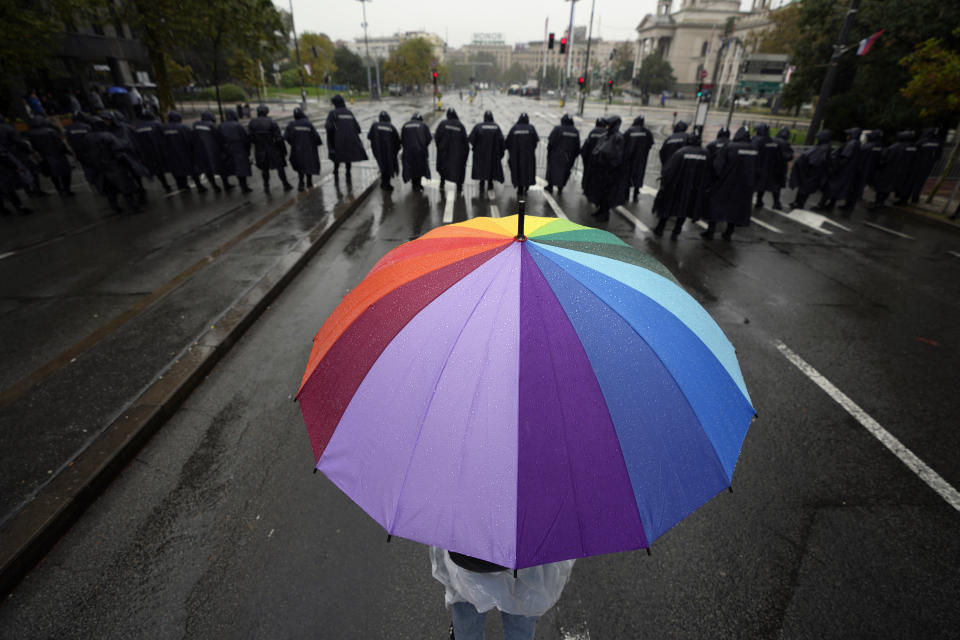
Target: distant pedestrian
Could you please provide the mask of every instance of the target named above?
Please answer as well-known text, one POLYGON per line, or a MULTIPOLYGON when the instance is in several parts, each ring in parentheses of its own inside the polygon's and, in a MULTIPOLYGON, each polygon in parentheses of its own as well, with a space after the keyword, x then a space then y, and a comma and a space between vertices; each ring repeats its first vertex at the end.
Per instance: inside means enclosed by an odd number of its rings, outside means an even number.
POLYGON ((539 141, 539 137, 534 126, 530 124, 528 114, 521 113, 516 124, 510 129, 504 143, 505 147, 509 154, 508 161, 513 186, 517 189, 517 196, 525 195, 530 187, 536 183, 536 147, 539 141))
POLYGON ((193 130, 182 122, 182 114, 172 109, 168 114, 166 124, 162 125, 162 151, 165 164, 165 171, 173 175, 180 190, 189 189, 188 178, 192 176, 198 192, 203 193, 207 191, 206 187, 201 184, 194 162, 194 152, 195 138, 193 130))
POLYGON ((16 171, 25 170, 29 176, 19 174, 26 192, 33 196, 45 196, 49 194, 41 190, 39 183, 39 167, 35 159, 37 155, 29 143, 24 140, 15 127, 7 123, 0 116, 0 145, 8 151, 17 162, 16 171))
POLYGON ((392 191, 391 178, 399 174, 399 165, 397 157, 400 150, 400 137, 390 118, 389 114, 385 111, 381 111, 377 123, 371 126, 367 136, 374 156, 379 168, 381 176, 381 188, 388 191, 392 191))
POLYGON ((505 152, 505 141, 501 130, 494 120, 492 112, 486 111, 483 117, 483 122, 476 124, 469 135, 469 141, 473 151, 472 178, 480 181, 479 189, 483 194, 487 188, 493 189, 493 180, 499 181, 502 185, 505 179, 502 164, 502 159, 505 152))
POLYGON ((466 172, 466 165, 470 147, 466 129, 455 110, 451 108, 447 110, 447 117, 438 125, 434 135, 434 141, 436 148, 436 167, 440 180, 440 188, 442 192, 446 180, 456 184, 458 195, 462 193, 466 172))
POLYGON ((201 119, 193 124, 194 136, 194 163, 198 172, 205 175, 215 193, 220 193, 221 189, 216 182, 215 175, 223 175, 222 154, 222 141, 215 117, 210 111, 203 111, 201 115, 201 119))
MULTIPOLYGON (((684 134, 684 144, 670 154, 666 166, 662 168, 660 184, 653 206, 653 213, 660 219, 652 233, 661 237, 670 218, 677 218, 671 233, 671 239, 677 239, 687 218, 698 220, 706 215, 707 201, 707 187, 709 183, 710 171, 707 152, 700 145, 699 137, 691 135, 684 134)), ((748 200, 751 192, 745 192, 748 200)), ((723 153, 723 148, 718 151, 718 155, 723 153)))
POLYGON ((449 637, 459 640, 483 640, 486 615, 491 609, 499 610, 502 623, 504 640, 533 640, 538 619, 557 603, 572 571, 574 560, 569 560, 520 569, 515 572, 505 567, 476 558, 430 546, 429 551, 433 577, 445 587, 444 602, 451 610, 452 623, 449 637))
POLYGON ((30 92, 25 98, 25 102, 27 103, 31 116, 46 116, 46 112, 43 107, 41 102, 37 95, 36 90, 30 92))
POLYGON ((165 176, 165 165, 163 153, 163 124, 158 121, 150 108, 143 108, 140 120, 135 127, 136 138, 142 160, 145 165, 158 180, 167 194, 172 190, 165 176))
POLYGON ((57 131, 48 126, 46 119, 41 116, 36 116, 31 119, 27 133, 27 139, 33 148, 42 157, 41 172, 50 177, 60 197, 72 197, 76 195, 71 188, 71 180, 72 168, 67 157, 71 152, 57 131))
POLYGON ((688 138, 686 133, 688 126, 686 122, 681 120, 676 123, 673 128, 673 133, 665 139, 659 151, 659 155, 661 164, 661 175, 669 159, 673 153, 684 146, 687 146, 688 138))
POLYGON ((322 144, 321 137, 302 109, 298 107, 293 111, 294 119, 287 124, 284 134, 284 139, 290 145, 289 158, 291 166, 298 174, 298 191, 302 193, 305 189, 313 187, 313 176, 320 176, 320 165, 319 148, 322 144))
POLYGON ((752 208, 752 196, 755 190, 758 171, 756 166, 759 150, 751 142, 749 132, 742 126, 734 135, 732 142, 717 152, 712 164, 707 212, 708 226, 707 230, 701 234, 704 238, 712 239, 717 224, 726 221, 727 225, 721 236, 729 242, 737 226, 748 226, 751 220, 752 208))
POLYGON ((580 151, 580 136, 572 118, 569 114, 563 114, 560 125, 554 127, 549 136, 547 144, 546 191, 551 193, 555 186, 559 196, 568 181, 575 163, 580 151))
POLYGON ((917 203, 927 179, 942 155, 942 143, 937 136, 937 128, 928 128, 923 130, 920 138, 917 143, 916 160, 910 174, 910 202, 917 203))
POLYGON ((89 96, 91 107, 95 113, 99 113, 101 111, 105 108, 102 98, 98 89, 95 87, 90 90, 89 96))
POLYGON ((223 180, 226 187, 230 186, 228 176, 237 176, 241 191, 245 195, 252 191, 246 179, 252 175, 250 159, 251 142, 246 128, 239 123, 237 113, 232 109, 226 109, 225 114, 226 120, 219 126, 221 138, 223 142, 224 166, 223 180))
POLYGON ((417 192, 423 192, 422 178, 431 179, 429 167, 428 146, 432 139, 432 134, 419 113, 414 113, 410 121, 404 124, 400 132, 402 155, 402 176, 403 182, 411 182, 413 190, 417 192))
POLYGON ((257 117, 251 119, 248 125, 248 131, 254 147, 254 154, 256 165, 261 171, 264 193, 269 194, 270 170, 275 169, 285 191, 293 189, 286 176, 284 168, 286 164, 286 148, 279 128, 275 121, 268 116, 269 108, 265 105, 259 105, 256 111, 257 117))
POLYGON ((592 169, 591 163, 593 159, 593 151, 597 143, 606 136, 607 130, 607 123, 605 119, 597 117, 594 128, 587 135, 580 150, 580 155, 583 167, 581 178, 581 187, 584 193, 586 193, 590 182, 592 169))
POLYGON ((830 144, 832 133, 828 128, 816 133, 816 145, 811 149, 800 155, 794 162, 790 175, 790 187, 796 189, 795 199, 790 205, 791 209, 802 209, 805 205, 807 198, 813 193, 824 188, 829 166, 830 144))
POLYGON ((17 153, 18 147, 25 147, 29 150, 29 145, 22 140, 13 126, 7 124, 0 114, 0 215, 6 216, 11 213, 4 205, 4 200, 9 201, 20 215, 27 215, 32 213, 32 209, 26 207, 16 193, 18 189, 28 187, 33 180, 33 175, 29 170, 20 160, 17 153))
POLYGON ((351 166, 353 162, 363 161, 368 159, 360 138, 361 128, 354 115, 346 106, 343 97, 336 94, 331 100, 334 107, 327 115, 325 126, 328 142, 328 158, 334 162, 333 172, 335 181, 339 181, 339 167, 342 163, 345 168, 345 176, 348 184, 352 183, 351 166))
POLYGON ((644 185, 644 178, 649 152, 654 143, 653 133, 644 126, 645 118, 641 115, 635 118, 632 125, 624 134, 626 141, 626 148, 625 152, 629 170, 630 185, 633 189, 633 200, 636 202, 644 185))
POLYGON ((625 142, 623 134, 619 130, 621 119, 618 115, 614 115, 605 119, 606 129, 604 136, 598 139, 591 152, 591 171, 585 194, 588 200, 598 208, 591 216, 602 222, 609 220, 611 209, 621 205, 626 201, 629 190, 628 166, 625 161, 625 142))

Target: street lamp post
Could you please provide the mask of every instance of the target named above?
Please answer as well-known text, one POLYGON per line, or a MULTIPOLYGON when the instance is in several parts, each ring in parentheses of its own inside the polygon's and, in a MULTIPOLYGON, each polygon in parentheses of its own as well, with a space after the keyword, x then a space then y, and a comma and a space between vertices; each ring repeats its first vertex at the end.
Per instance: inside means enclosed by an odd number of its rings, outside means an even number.
POLYGON ((379 88, 374 86, 371 76, 370 66, 371 64, 369 50, 367 28, 368 25, 365 10, 365 4, 373 0, 357 0, 361 3, 363 20, 362 25, 364 32, 365 54, 365 61, 368 83, 368 90, 370 93, 371 99, 379 100, 379 88))
POLYGON ((295 44, 295 49, 297 66, 300 83, 301 104, 301 108, 306 109, 306 96, 304 76, 300 58, 299 43, 296 31, 293 11, 292 0, 289 1, 291 22, 291 26, 293 33, 295 44))

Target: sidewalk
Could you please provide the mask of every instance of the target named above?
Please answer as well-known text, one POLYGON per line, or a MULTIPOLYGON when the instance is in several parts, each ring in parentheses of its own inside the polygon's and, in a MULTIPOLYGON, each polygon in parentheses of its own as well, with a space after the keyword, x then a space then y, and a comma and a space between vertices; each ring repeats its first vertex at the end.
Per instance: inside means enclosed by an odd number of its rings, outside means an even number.
MULTIPOLYGON (((116 270, 121 289, 130 290, 109 312, 90 321, 88 308, 58 296, 39 324, 9 332, 6 350, 40 352, 20 355, 4 368, 0 404, 0 550, 0 595, 8 593, 185 399, 206 374, 348 216, 356 210, 377 183, 374 168, 360 165, 354 168, 355 189, 344 191, 327 176, 311 191, 284 193, 275 187, 270 197, 256 189, 250 196, 191 192, 167 197, 154 183, 145 213, 113 215, 104 199, 81 187, 76 198, 62 200, 55 195, 31 202, 36 214, 3 218, 0 263, 4 279, 34 276, 39 283, 50 274, 35 273, 51 263, 51 273, 68 273, 79 256, 108 262, 107 271, 116 270), (150 243, 177 248, 176 264, 152 255, 150 243), (58 329, 58 316, 77 312, 89 319, 58 329), (125 245, 149 237, 148 253, 135 253, 125 245), (70 329, 75 333, 62 336, 58 332, 70 329)), ((74 265, 82 288, 84 265, 74 265)))

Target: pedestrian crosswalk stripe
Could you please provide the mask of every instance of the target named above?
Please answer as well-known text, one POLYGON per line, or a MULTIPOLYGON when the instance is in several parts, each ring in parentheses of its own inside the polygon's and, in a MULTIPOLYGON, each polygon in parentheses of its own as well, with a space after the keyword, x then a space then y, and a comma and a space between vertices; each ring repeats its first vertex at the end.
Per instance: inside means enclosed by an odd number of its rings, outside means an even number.
POLYGON ((557 217, 563 219, 569 219, 568 217, 556 201, 554 197, 549 192, 543 191, 544 197, 548 204, 554 212, 557 217))
POLYGON ((500 212, 498 206, 495 204, 490 204, 490 217, 495 218, 499 218, 500 216, 500 212))
POLYGON ((960 258, 960 253, 953 251, 948 251, 949 254, 955 257, 960 258))
POLYGON ((650 233, 650 228, 641 221, 630 211, 622 206, 618 206, 615 210, 619 213, 634 225, 636 234, 643 233, 650 233))
POLYGON ((864 225, 883 231, 889 234, 901 237, 907 239, 914 239, 914 237, 870 222, 866 221, 861 221, 864 225))
POLYGON ((444 224, 449 224, 453 222, 453 213, 455 192, 452 190, 447 190, 446 195, 444 208, 443 221, 444 224))
POLYGON ((706 223, 702 220, 697 220, 696 223, 699 226, 704 229, 708 229, 708 224, 706 223))
POLYGON ((821 227, 824 221, 828 221, 825 217, 810 211, 799 209, 793 209, 788 213, 772 210, 777 214, 801 224, 821 233, 827 235, 833 235, 832 231, 825 229, 821 227))
POLYGON ((780 229, 761 220, 753 216, 752 222, 764 228, 777 233, 784 233, 780 229))

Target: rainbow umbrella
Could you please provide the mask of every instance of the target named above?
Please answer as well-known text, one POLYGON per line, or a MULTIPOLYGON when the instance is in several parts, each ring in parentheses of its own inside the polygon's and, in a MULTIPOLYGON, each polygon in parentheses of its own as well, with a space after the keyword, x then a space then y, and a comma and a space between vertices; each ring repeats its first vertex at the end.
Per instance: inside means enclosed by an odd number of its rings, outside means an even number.
POLYGON ((755 414, 732 346, 708 314, 657 261, 606 232, 554 218, 525 217, 508 218, 479 218, 438 228, 389 252, 331 314, 316 336, 298 396, 319 470, 391 534, 516 568, 645 547, 716 494, 729 487, 746 431, 755 414))

